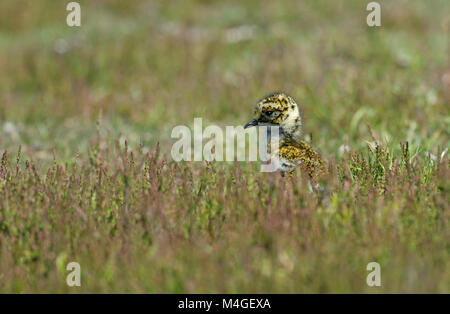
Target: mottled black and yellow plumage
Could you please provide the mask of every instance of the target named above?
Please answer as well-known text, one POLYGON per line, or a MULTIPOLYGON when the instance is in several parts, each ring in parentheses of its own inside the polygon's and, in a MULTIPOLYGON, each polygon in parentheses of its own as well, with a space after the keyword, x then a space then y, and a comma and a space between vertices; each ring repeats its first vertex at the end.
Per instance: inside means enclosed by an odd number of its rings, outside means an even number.
POLYGON ((311 147, 309 144, 304 141, 298 142, 281 142, 278 154, 280 159, 281 165, 281 169, 290 172, 294 171, 295 167, 298 165, 308 174, 310 178, 315 178, 320 175, 326 172, 325 162, 322 159, 311 147), (283 164, 283 160, 289 161, 291 164, 283 164))
POLYGON ((271 143, 271 147, 279 147, 271 152, 271 156, 277 160, 279 170, 283 173, 293 173, 296 167, 300 167, 312 179, 317 177, 326 172, 326 165, 322 158, 313 150, 309 144, 303 141, 302 124, 303 122, 298 105, 292 97, 282 92, 275 92, 260 99, 255 106, 254 119, 248 123, 245 127, 264 125, 273 126, 279 126, 280 136, 276 146, 271 143))

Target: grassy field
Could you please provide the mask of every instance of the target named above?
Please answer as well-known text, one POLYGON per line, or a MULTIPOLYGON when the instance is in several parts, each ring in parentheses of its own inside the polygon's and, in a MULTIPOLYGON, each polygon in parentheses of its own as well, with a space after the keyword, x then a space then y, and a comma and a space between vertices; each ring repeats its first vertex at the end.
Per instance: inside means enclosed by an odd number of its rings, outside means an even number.
POLYGON ((450 165, 447 150, 450 143, 450 4, 447 0, 415 1, 379 1, 382 8, 381 27, 367 27, 366 1, 121 1, 115 0, 81 1, 82 27, 67 27, 65 1, 1 0, 0 9, 0 292, 29 292, 252 293, 438 292, 450 294, 450 165), (257 163, 173 162, 170 158, 172 128, 177 125, 192 126, 195 117, 202 117, 204 125, 242 125, 249 121, 256 100, 274 90, 284 90, 298 100, 305 117, 305 135, 328 162, 329 173, 320 182, 330 193, 326 199, 308 192, 304 176, 299 172, 292 178, 282 178, 277 174, 260 172, 257 163), (81 287, 66 286, 66 265, 73 260, 81 264, 81 287), (382 287, 369 287, 366 282, 368 262, 380 263, 382 287))

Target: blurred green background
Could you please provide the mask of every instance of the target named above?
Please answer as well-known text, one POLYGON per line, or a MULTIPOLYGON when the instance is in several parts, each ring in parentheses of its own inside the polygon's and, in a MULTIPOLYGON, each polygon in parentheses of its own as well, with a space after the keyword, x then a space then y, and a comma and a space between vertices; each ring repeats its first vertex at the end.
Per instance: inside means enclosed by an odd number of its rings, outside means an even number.
POLYGON ((102 126, 114 136, 122 134, 133 144, 151 146, 160 141, 165 152, 171 146, 170 132, 174 125, 192 125, 194 117, 202 117, 204 122, 222 125, 243 125, 251 115, 253 105, 257 99, 272 91, 282 90, 292 95, 300 104, 305 116, 305 134, 313 134, 313 142, 325 156, 339 156, 347 145, 351 148, 362 148, 370 138, 368 124, 377 138, 397 146, 398 142, 408 140, 412 146, 429 152, 449 145, 450 63, 449 56, 450 2, 446 0, 418 1, 379 1, 382 9, 381 27, 367 27, 367 1, 119 1, 81 1, 81 27, 69 27, 66 23, 66 1, 38 0, 1 0, 0 8, 0 148, 16 151, 20 142, 25 154, 37 161, 52 160, 51 151, 54 147, 59 159, 71 158, 77 150, 85 151, 96 132, 96 121, 102 111, 102 126))

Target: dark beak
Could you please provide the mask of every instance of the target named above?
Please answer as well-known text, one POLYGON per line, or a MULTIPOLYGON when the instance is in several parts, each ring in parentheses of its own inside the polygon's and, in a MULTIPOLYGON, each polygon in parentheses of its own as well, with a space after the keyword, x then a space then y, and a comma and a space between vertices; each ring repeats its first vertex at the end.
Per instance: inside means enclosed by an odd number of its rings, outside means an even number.
POLYGON ((258 125, 258 121, 255 119, 253 119, 244 126, 244 129, 251 127, 256 126, 258 125))

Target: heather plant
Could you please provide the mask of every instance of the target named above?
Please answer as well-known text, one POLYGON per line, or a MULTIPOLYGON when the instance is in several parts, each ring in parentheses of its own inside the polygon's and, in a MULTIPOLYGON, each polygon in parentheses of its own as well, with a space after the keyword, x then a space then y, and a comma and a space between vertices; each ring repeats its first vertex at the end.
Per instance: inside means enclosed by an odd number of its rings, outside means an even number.
POLYGON ((410 159, 407 143, 403 144, 401 154, 395 155, 379 144, 363 153, 350 153, 341 160, 329 163, 329 175, 320 182, 329 191, 328 195, 311 194, 301 175, 288 179, 260 172, 244 163, 227 164, 207 163, 178 163, 170 161, 156 149, 147 153, 116 142, 115 146, 102 148, 94 144, 89 152, 70 163, 54 163, 45 174, 37 173, 34 162, 27 160, 22 168, 20 147, 15 161, 7 152, 3 154, 0 171, 0 231, 2 282, 3 291, 47 291, 51 292, 72 291, 65 285, 65 265, 73 259, 81 264, 83 283, 78 291, 199 292, 294 292, 371 291, 365 284, 365 265, 374 259, 382 265, 384 285, 378 291, 426 291, 443 292, 448 287, 447 264, 449 253, 447 240, 449 236, 448 180, 450 175, 448 157, 434 161, 428 157, 410 159))

